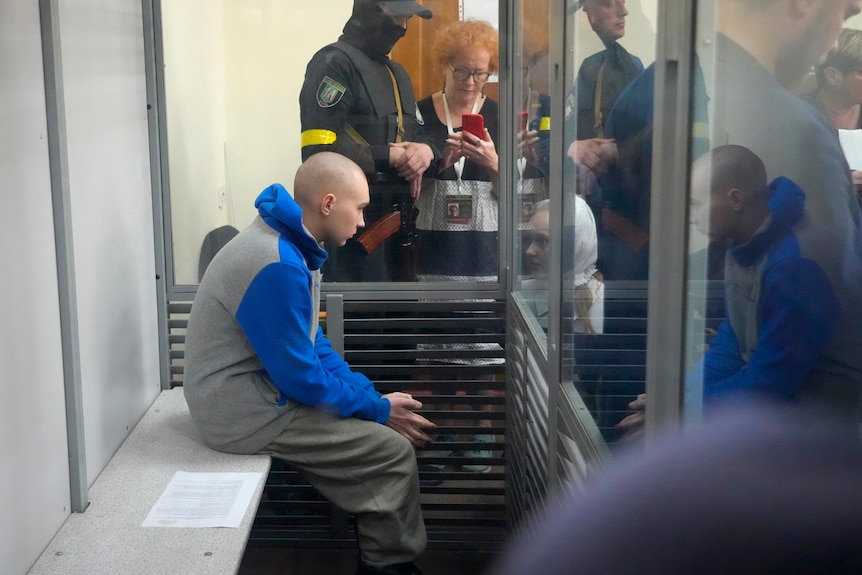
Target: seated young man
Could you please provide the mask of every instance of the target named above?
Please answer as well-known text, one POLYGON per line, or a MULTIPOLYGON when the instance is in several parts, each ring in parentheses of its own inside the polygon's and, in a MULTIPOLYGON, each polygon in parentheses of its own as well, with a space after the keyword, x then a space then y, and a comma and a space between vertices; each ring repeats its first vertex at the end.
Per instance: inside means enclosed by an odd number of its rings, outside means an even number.
POLYGON ((318 325, 320 294, 320 268, 328 255, 319 244, 342 245, 364 225, 363 210, 370 198, 365 174, 351 159, 329 151, 311 156, 296 172, 294 186, 295 200, 280 183, 266 188, 255 201, 259 214, 251 224, 215 255, 201 282, 188 321, 184 391, 193 420, 204 442, 214 449, 234 453, 266 453, 285 460, 302 470, 307 480, 336 505, 357 516, 360 563, 358 573, 420 573, 412 562, 425 548, 426 534, 419 503, 419 481, 413 446, 426 443, 433 424, 415 412, 422 404, 405 393, 379 394, 367 378, 351 369, 333 350, 318 325))
MULTIPOLYGON (((836 329, 846 310, 820 260, 824 251, 813 248, 805 231, 811 226, 810 215, 804 208, 805 194, 793 181, 779 176, 769 183, 762 159, 743 146, 727 145, 710 150, 694 163, 692 174, 691 222, 712 242, 726 244, 725 279, 726 317, 704 356, 687 377, 687 392, 702 390, 705 408, 727 399, 756 396, 776 401, 805 402, 828 408, 843 418, 858 419, 862 375, 847 358, 858 352, 854 343, 860 334, 836 329)), ((644 395, 629 406, 637 411, 617 424, 619 428, 634 433, 643 423, 644 395)), ((835 235, 833 249, 840 250, 853 239, 835 235)))
MULTIPOLYGON (((701 362, 689 377, 703 380, 704 400, 708 402, 736 392, 750 392, 788 400, 810 400, 858 414, 858 373, 853 377, 838 375, 851 366, 845 361, 856 334, 839 332, 836 328, 845 310, 828 275, 820 262, 821 253, 810 244, 804 232, 811 216, 804 208, 806 193, 791 181, 779 176, 768 184, 765 167, 758 156, 743 146, 730 145, 717 148, 700 158, 693 167, 692 223, 713 242, 725 243, 728 249, 725 265, 725 289, 727 316, 701 362)), ((834 237, 834 249, 841 249, 851 238, 834 237)))

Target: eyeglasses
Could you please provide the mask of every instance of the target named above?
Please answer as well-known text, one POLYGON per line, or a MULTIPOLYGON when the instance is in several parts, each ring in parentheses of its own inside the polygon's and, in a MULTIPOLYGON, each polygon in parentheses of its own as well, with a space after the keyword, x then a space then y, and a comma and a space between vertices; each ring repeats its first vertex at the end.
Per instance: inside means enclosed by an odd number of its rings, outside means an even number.
POLYGON ((490 72, 486 71, 473 71, 463 68, 454 68, 450 63, 450 68, 452 69, 453 75, 458 81, 465 81, 472 76, 475 82, 486 82, 490 75, 490 72))

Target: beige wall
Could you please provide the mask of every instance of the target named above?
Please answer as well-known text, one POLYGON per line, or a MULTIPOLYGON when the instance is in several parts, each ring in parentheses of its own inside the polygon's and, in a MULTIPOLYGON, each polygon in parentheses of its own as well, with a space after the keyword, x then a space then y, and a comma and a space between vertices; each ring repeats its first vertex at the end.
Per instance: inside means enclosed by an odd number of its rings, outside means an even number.
POLYGON ((185 0, 181 2, 162 2, 165 89, 167 102, 166 111, 174 259, 177 284, 197 283, 197 261, 202 240, 207 231, 229 222, 228 210, 218 202, 220 191, 225 188, 224 146, 227 139, 226 121, 227 115, 225 92, 226 77, 225 64, 225 0, 185 0))
POLYGON ((166 104, 174 261, 177 284, 196 284, 200 246, 207 232, 227 223, 243 229, 256 214, 252 203, 262 188, 276 181, 291 189, 295 171, 301 162, 299 147, 300 128, 298 99, 307 61, 321 46, 336 40, 352 9, 352 0, 327 0, 326 18, 320 17, 318 4, 262 0, 188 0, 162 3, 164 33, 166 104))
POLYGON ((292 191, 294 173, 301 163, 300 140, 299 96, 307 63, 316 51, 337 39, 352 10, 352 0, 327 0, 325 18, 321 15, 320 4, 261 0, 226 0, 227 76, 228 187, 235 207, 238 228, 247 225, 256 214, 253 204, 254 198, 265 187, 277 181, 292 191))
POLYGON ((0 4, 0 190, 0 318, 0 438, 0 507, 0 573, 14 575, 26 574, 72 512, 72 487, 87 489, 160 391, 152 193, 149 153, 142 2, 138 0, 73 0, 48 4, 33 0, 3 0, 0 4), (43 58, 43 3, 52 17, 52 34, 61 59, 43 58), (52 170, 48 145, 66 153, 63 168, 52 170), (45 112, 56 104, 66 130, 57 132, 45 112), (80 397, 65 393, 74 381, 79 383, 80 397), (45 82, 46 73, 58 81, 56 89, 45 82), (66 207, 60 215, 56 200, 66 207))

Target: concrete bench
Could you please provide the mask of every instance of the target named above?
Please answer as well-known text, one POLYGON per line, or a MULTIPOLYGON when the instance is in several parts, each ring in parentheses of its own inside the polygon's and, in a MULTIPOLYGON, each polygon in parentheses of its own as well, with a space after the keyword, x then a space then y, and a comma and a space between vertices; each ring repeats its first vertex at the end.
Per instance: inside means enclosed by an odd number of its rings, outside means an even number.
POLYGON ((193 427, 181 387, 162 392, 111 460, 90 489, 90 505, 84 513, 71 515, 31 570, 30 575, 54 574, 125 575, 164 573, 212 575, 235 574, 238 570, 270 466, 270 456, 257 455, 251 456, 226 454, 212 450, 201 443, 193 427), (176 471, 201 472, 261 472, 261 478, 240 528, 145 528, 141 525, 176 471))

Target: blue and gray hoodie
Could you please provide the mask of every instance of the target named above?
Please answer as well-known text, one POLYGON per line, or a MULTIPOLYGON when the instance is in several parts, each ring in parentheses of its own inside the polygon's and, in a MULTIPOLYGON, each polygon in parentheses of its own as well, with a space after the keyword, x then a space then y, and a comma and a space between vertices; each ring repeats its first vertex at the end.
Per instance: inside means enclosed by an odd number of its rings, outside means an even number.
POLYGON ((838 329, 846 310, 818 259, 818 255, 805 243, 805 231, 809 217, 804 207, 805 193, 789 179, 779 177, 771 183, 770 214, 760 229, 748 243, 728 249, 725 265, 726 317, 706 354, 690 377, 689 384, 693 384, 702 378, 705 403, 740 392, 756 393, 789 400, 812 400, 825 403, 858 414, 860 382, 860 349, 856 349, 860 334, 838 329))
POLYGON ((333 350, 318 324, 320 293, 320 268, 328 255, 302 225, 302 211, 284 187, 276 183, 263 191, 256 200, 259 216, 215 256, 204 275, 193 304, 186 335, 184 391, 192 417, 204 441, 215 449, 236 453, 255 453, 270 444, 288 425, 297 406, 301 404, 327 410, 340 417, 354 417, 384 423, 388 420, 390 407, 365 376, 355 372, 333 350))

